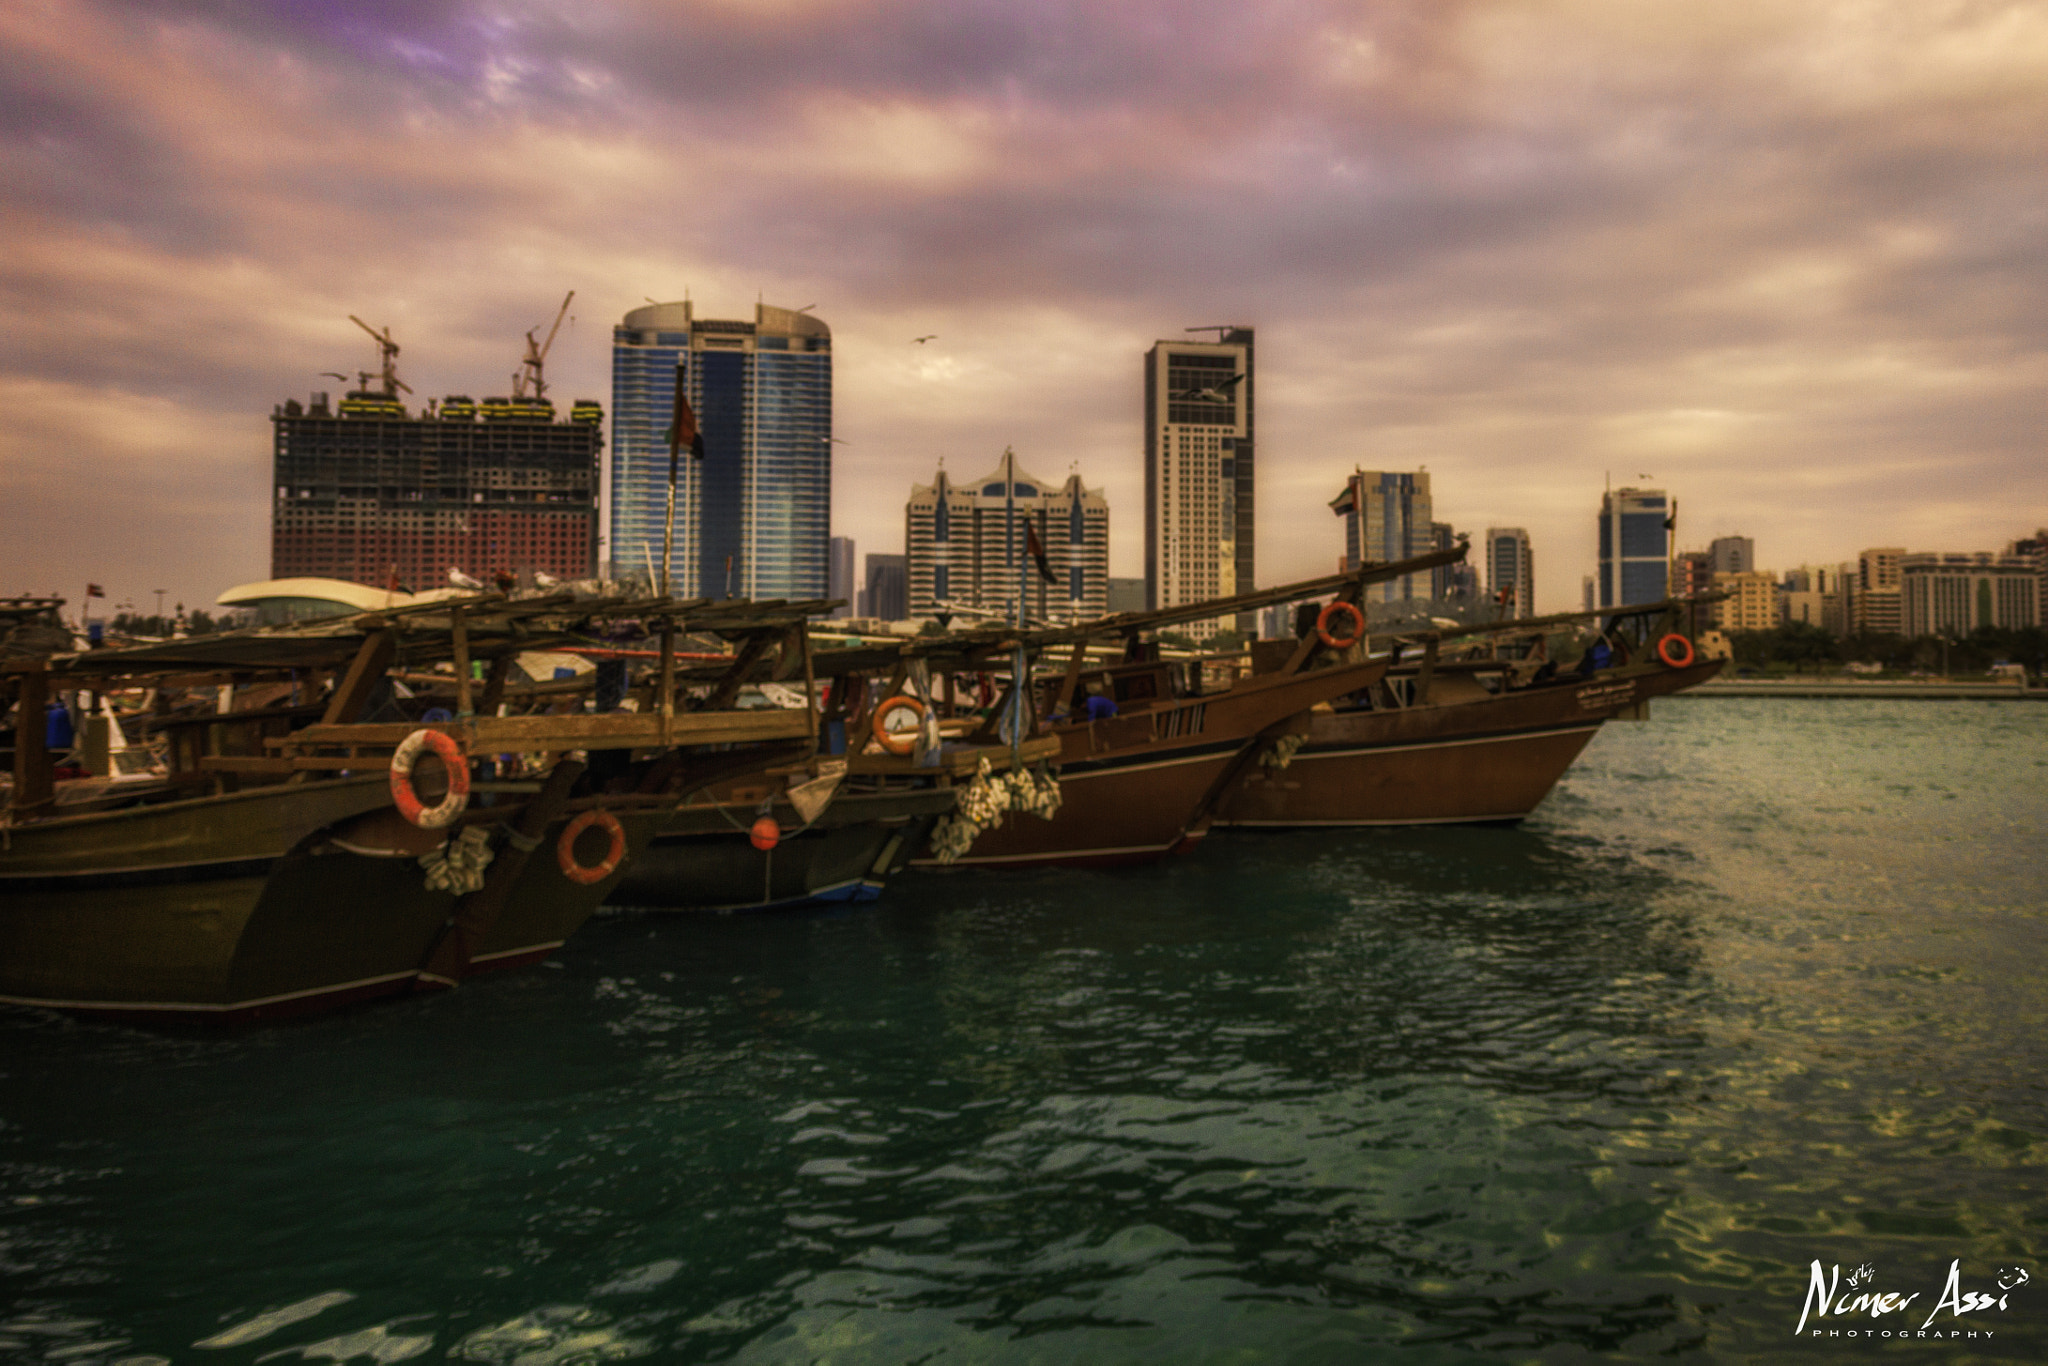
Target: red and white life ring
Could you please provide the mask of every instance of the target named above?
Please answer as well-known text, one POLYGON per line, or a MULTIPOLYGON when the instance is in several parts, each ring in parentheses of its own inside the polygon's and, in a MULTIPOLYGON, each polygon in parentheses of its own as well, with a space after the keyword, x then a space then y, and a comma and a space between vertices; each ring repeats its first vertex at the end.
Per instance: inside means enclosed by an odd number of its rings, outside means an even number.
POLYGON ((1661 661, 1673 669, 1682 669, 1691 665, 1695 658, 1694 646, 1684 635, 1675 632, 1664 635, 1658 642, 1657 653, 1661 661))
POLYGON ((917 699, 904 695, 896 695, 884 701, 876 710, 871 725, 873 736, 883 749, 892 754, 907 755, 913 751, 924 714, 924 707, 917 699), (892 717, 907 710, 918 724, 906 729, 891 729, 887 723, 892 717))
POLYGON ((615 873, 628 852, 624 829, 612 814, 602 808, 594 808, 581 812, 568 822, 557 842, 558 865, 563 874, 575 882, 586 885, 594 885, 615 873), (594 825, 602 829, 611 837, 607 853, 599 863, 588 866, 581 864, 576 855, 575 847, 580 836, 594 825))
POLYGON ((1365 635, 1365 616, 1356 605, 1342 600, 1333 600, 1322 609, 1316 620, 1316 632, 1321 643, 1330 649, 1343 649, 1355 644, 1365 635), (1349 634, 1341 638, 1334 635, 1331 629, 1332 620, 1340 613, 1350 616, 1352 628, 1349 634))
POLYGON ((389 779, 394 805, 409 822, 423 829, 443 828, 454 822, 467 807, 470 791, 470 777, 467 761, 456 741, 443 732, 421 728, 407 736, 397 747, 392 757, 389 779), (441 760, 448 777, 448 790, 440 803, 431 808, 425 807, 413 786, 412 777, 422 750, 431 749, 441 760))

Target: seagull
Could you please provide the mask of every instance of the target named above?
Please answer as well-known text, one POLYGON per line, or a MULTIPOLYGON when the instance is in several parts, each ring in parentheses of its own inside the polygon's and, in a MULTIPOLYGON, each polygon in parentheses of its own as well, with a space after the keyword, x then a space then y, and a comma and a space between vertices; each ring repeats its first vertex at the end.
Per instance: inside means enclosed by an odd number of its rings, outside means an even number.
POLYGON ((929 334, 911 339, 914 344, 923 344, 931 340, 936 339, 938 334, 929 334))
POLYGON ((559 579, 542 571, 535 571, 533 577, 536 585, 543 588, 553 587, 560 583, 559 579))
POLYGON ((447 578, 449 584, 453 587, 475 590, 480 590, 484 588, 484 584, 478 580, 466 574, 457 567, 451 566, 448 571, 447 578))
POLYGON ((1227 392, 1245 378, 1247 374, 1241 373, 1207 388, 1191 389, 1171 392, 1170 397, 1176 399, 1191 399, 1216 403, 1227 403, 1231 401, 1231 395, 1227 392))

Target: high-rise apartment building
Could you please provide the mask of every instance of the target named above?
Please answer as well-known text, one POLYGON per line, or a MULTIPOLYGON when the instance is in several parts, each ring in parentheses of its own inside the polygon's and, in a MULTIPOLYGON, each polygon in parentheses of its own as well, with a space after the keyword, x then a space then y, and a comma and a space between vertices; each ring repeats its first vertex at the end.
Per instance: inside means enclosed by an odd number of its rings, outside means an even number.
POLYGON ((1866 549, 1859 554, 1854 599, 1854 615, 1855 631, 1860 634, 1895 635, 1902 632, 1904 624, 1901 590, 1901 565, 1906 553, 1902 547, 1866 549))
POLYGON ((2042 604, 2044 616, 2048 616, 2048 528, 2040 528, 2031 536, 2018 539, 2008 544, 2004 552, 2007 557, 2022 559, 2033 565, 2037 576, 2037 600, 2042 604))
MULTIPOLYGON (((1442 601, 1455 600, 1476 600, 1480 592, 1479 567, 1468 560, 1439 565, 1428 573, 1432 598, 1442 601)), ((1431 551, 1446 551, 1455 548, 1460 537, 1450 523, 1431 522, 1431 551)))
POLYGON ((1484 549, 1487 591, 1508 617, 1521 618, 1535 615, 1533 588, 1533 552, 1527 531, 1522 528, 1488 527, 1484 533, 1484 549))
MULTIPOLYGON (((1433 526, 1430 475, 1425 471, 1409 472, 1355 471, 1329 506, 1344 520, 1344 568, 1352 569, 1366 563, 1386 563, 1428 554, 1437 547, 1433 526)), ((1366 588, 1366 600, 1382 602, 1426 600, 1436 596, 1431 573, 1408 574, 1366 588)))
POLYGON ((1834 636, 1848 635, 1852 619, 1854 564, 1804 565, 1787 572, 1782 583, 1780 597, 1785 623, 1815 626, 1834 636))
POLYGON ((1623 488, 1603 493, 1598 530, 1598 608, 1659 601, 1667 596, 1669 511, 1667 497, 1663 490, 1623 488))
POLYGON ((553 403, 544 399, 487 399, 481 407, 467 396, 451 396, 413 416, 391 389, 390 393, 354 392, 333 410, 320 392, 306 406, 293 399, 274 409, 272 578, 329 577, 377 586, 446 587, 451 568, 480 580, 539 572, 568 580, 595 573, 601 405, 585 400, 574 403, 569 422, 556 421, 553 403))
POLYGON ((1771 574, 1765 571, 1714 574, 1713 587, 1730 591, 1732 596, 1719 603, 1716 624, 1725 631, 1758 632, 1776 630, 1783 621, 1779 585, 1771 574))
POLYGON ((1996 556, 1988 553, 1956 554, 1915 553, 1901 557, 1900 568, 1904 636, 1940 635, 1959 639, 1979 627, 2023 629, 2041 625, 2038 579, 2033 564, 2025 558, 1996 556))
POLYGON ((855 554, 855 541, 848 537, 831 537, 829 548, 829 568, 827 596, 840 601, 842 605, 834 609, 831 615, 835 619, 853 615, 859 588, 854 576, 855 554))
POLYGON ((1756 568, 1754 542, 1752 538, 1740 536, 1714 538, 1709 545, 1708 554, 1713 574, 1734 574, 1753 572, 1756 568))
POLYGON ((1704 593, 1711 587, 1714 570, 1711 553, 1703 551, 1688 551, 1677 554, 1672 561, 1671 597, 1689 597, 1704 593))
POLYGON ((679 370, 702 440, 701 460, 684 450, 678 465, 671 590, 679 596, 815 599, 828 594, 832 419, 832 370, 830 328, 807 313, 757 304, 753 321, 697 319, 688 301, 631 310, 613 333, 613 410, 609 559, 616 576, 654 579, 662 562, 670 432, 679 370))
POLYGON ((1026 615, 1035 620, 1072 620, 1104 615, 1108 609, 1108 505, 1100 489, 1086 489, 1077 473, 1059 485, 1050 485, 1024 469, 1007 450, 994 470, 968 483, 955 483, 942 467, 931 485, 915 485, 906 507, 907 590, 911 617, 931 615, 941 603, 1005 614, 1013 610, 1021 585, 1026 615), (1055 580, 1048 584, 1029 553, 1027 525, 1036 535, 1055 580))
MULTIPOLYGON (((1148 608, 1170 607, 1253 590, 1255 573, 1254 534, 1255 413, 1254 331, 1248 327, 1220 328, 1215 342, 1161 340, 1147 353, 1144 361, 1145 431, 1145 571, 1148 608)), ((1248 612, 1234 621, 1192 623, 1185 629, 1203 639, 1224 625, 1250 633, 1256 626, 1248 612)))
POLYGON ((907 593, 906 556, 899 554, 871 554, 864 557, 865 581, 863 589, 860 615, 877 620, 890 621, 906 620, 909 616, 907 593))

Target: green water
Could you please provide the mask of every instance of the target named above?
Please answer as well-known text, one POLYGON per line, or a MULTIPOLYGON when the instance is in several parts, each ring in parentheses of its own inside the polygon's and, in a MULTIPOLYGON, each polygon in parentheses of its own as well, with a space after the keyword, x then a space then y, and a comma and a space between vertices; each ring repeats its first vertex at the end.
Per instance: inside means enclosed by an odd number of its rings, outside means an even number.
POLYGON ((2042 1064, 2048 837, 2048 707, 2021 703, 1671 699, 1648 725, 1609 725, 1539 814, 1521 828, 1217 837, 1192 858, 1144 871, 907 877, 878 905, 841 914, 597 921, 550 967, 481 981, 453 994, 235 1038, 170 1038, 28 1012, 0 1014, 0 1360, 84 1363, 313 1361, 1256 1362, 1890 1359, 2048 1360, 2048 1106, 2042 1064), (1957 1259, 1964 1292, 2030 1276, 1997 1308, 1936 1320, 1975 1339, 1793 1338, 1814 1259, 1916 1299, 1905 1312, 1809 1322, 1826 1330, 1918 1331, 1957 1259))

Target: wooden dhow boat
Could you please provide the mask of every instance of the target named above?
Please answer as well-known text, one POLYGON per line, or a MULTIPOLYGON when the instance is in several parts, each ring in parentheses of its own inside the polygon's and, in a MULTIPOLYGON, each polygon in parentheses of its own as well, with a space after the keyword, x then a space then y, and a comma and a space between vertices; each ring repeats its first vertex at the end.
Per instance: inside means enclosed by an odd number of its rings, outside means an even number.
MULTIPOLYGON (((1463 545, 1404 561, 1366 565, 1344 574, 1168 609, 1120 614, 1072 626, 1017 633, 1011 641, 989 627, 970 634, 996 656, 1007 642, 1037 652, 1068 646, 1064 672, 1033 685, 1022 706, 1029 733, 1057 740, 1060 802, 1046 819, 1013 818, 981 831, 964 852, 933 844, 912 865, 969 867, 1100 866, 1149 861, 1194 848, 1209 828, 1217 802, 1279 736, 1303 725, 1315 705, 1369 687, 1385 673, 1389 661, 1355 659, 1344 634, 1325 629, 1304 638, 1271 672, 1236 678, 1219 691, 1206 690, 1200 674, 1163 658, 1143 637, 1164 628, 1325 595, 1364 626, 1360 601, 1367 585, 1460 560, 1467 549, 1463 545), (1124 642, 1123 662, 1105 666, 1090 663, 1088 643, 1105 638, 1124 642), (1114 704, 1114 715, 1088 719, 1079 708, 1090 687, 1114 704)), ((1018 706, 1017 681, 1028 673, 1020 667, 980 733, 988 737, 1018 706)))
MULTIPOLYGON (((881 641, 817 654, 809 665, 830 683, 820 717, 820 750, 798 762, 706 788, 678 806, 633 862, 610 899, 614 905, 647 909, 727 912, 873 900, 925 845, 932 828, 954 815, 964 794, 985 792, 1014 773, 1035 790, 1052 783, 1049 767, 1060 747, 1051 735, 1022 736, 1013 744, 987 735, 969 736, 978 723, 942 716, 959 671, 988 667, 992 653, 1013 653, 1017 643, 1009 638, 946 637, 881 641), (928 695, 937 703, 929 729, 897 734, 883 725, 889 699, 928 695)), ((792 680, 792 668, 763 659, 745 677, 765 686, 792 680)), ((710 681, 711 665, 685 671, 684 681, 710 681)))
POLYGON ((719 604, 558 595, 514 601, 488 595, 276 629, 5 663, 16 707, 14 777, 0 837, 0 1001, 138 1018, 240 1020, 295 1014, 457 981, 475 971, 545 957, 589 915, 689 782, 724 781, 810 751, 816 740, 815 712, 678 709, 671 644, 684 623, 747 642, 792 635, 821 604, 719 604), (182 692, 220 697, 210 714, 159 717, 169 772, 149 790, 92 791, 80 802, 54 781, 40 721, 53 690, 103 694, 137 687, 162 707, 182 692), (593 714, 509 682, 514 659, 524 651, 578 644, 622 617, 655 623, 665 648, 644 709, 593 714), (394 716, 393 672, 400 666, 450 665, 456 708, 442 720, 394 716))
POLYGON ((1589 612, 1576 612, 1396 637, 1391 670, 1372 689, 1312 715, 1300 745, 1285 764, 1247 768, 1217 805, 1216 826, 1273 828, 1518 822, 1544 799, 1606 720, 1641 713, 1650 699, 1692 688, 1718 674, 1724 661, 1700 659, 1694 645, 1698 607, 1725 594, 1589 612), (1544 630, 1605 622, 1577 668, 1562 668, 1542 657, 1544 630), (1536 654, 1504 658, 1490 644, 1508 636, 1536 641, 1536 654), (1486 657, 1452 658, 1449 646, 1476 641, 1490 642, 1486 657))

